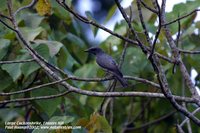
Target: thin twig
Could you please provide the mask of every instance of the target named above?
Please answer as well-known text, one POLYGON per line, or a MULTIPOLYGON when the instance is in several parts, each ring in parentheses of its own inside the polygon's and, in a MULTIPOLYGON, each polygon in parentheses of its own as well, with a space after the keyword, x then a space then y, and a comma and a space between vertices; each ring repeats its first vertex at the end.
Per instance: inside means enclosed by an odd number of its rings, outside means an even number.
POLYGON ((179 52, 186 54, 200 54, 200 51, 194 51, 184 50, 179 48, 179 50, 178 48, 179 52))
POLYGON ((158 14, 158 12, 154 9, 153 9, 147 5, 146 4, 143 0, 140 0, 142 5, 147 9, 156 14, 158 14))
MULTIPOLYGON (((191 113, 189 111, 178 104, 172 95, 171 91, 170 91, 168 83, 165 75, 160 63, 159 63, 157 59, 156 58, 157 63, 152 62, 154 67, 155 67, 158 72, 160 71, 160 72, 157 76, 159 82, 161 87, 161 89, 163 93, 175 108, 186 116, 190 118, 193 122, 200 126, 200 120, 191 113)), ((176 47, 173 40, 171 36, 168 28, 166 27, 164 27, 165 33, 166 31, 166 36, 171 47, 174 51, 176 55, 176 53, 177 51, 176 52, 176 47)), ((165 12, 166 0, 163 0, 162 3, 162 14, 161 12, 162 23, 166 22, 165 21, 165 12)), ((196 104, 200 104, 197 101, 196 102, 196 104)), ((175 58, 176 56, 175 54, 175 58)), ((179 56, 178 54, 177 56, 179 56)), ((156 57, 155 55, 154 57, 156 57)), ((197 99, 193 99, 195 100, 197 99)), ((187 74, 187 71, 186 72, 187 74)))
POLYGON ((157 0, 156 1, 156 3, 158 11, 158 20, 159 20, 158 24, 158 28, 156 32, 154 40, 152 45, 151 52, 149 56, 150 59, 154 53, 155 49, 155 46, 159 36, 162 26, 161 27, 162 23, 161 18, 161 13, 162 11, 159 5, 157 0))
POLYGON ((8 100, 0 101, 0 104, 5 104, 17 102, 28 101, 39 100, 48 99, 52 99, 63 96, 71 92, 69 91, 65 91, 65 92, 53 95, 43 96, 35 97, 25 98, 21 98, 8 100))
POLYGON ((23 90, 12 92, 4 93, 0 93, 0 96, 7 96, 12 95, 19 94, 27 92, 32 91, 36 89, 37 89, 48 86, 57 84, 62 82, 66 80, 68 80, 68 78, 66 78, 61 80, 60 80, 48 83, 40 85, 33 87, 23 90))
POLYGON ((25 10, 24 9, 33 7, 37 2, 39 0, 32 0, 31 3, 16 10, 14 14, 15 17, 21 10, 25 10))
POLYGON ((36 61, 33 59, 28 59, 26 60, 13 61, 0 61, 0 64, 8 64, 21 63, 26 63, 36 61))
MULTIPOLYGON (((107 32, 114 36, 115 36, 134 45, 139 46, 137 41, 134 41, 128 38, 122 36, 118 34, 113 32, 107 28, 101 25, 100 25, 93 21, 88 19, 87 18, 82 16, 75 12, 66 4, 65 3, 63 0, 56 0, 58 3, 59 4, 65 9, 72 14, 78 19, 83 22, 87 24, 90 24, 107 32)), ((172 63, 173 61, 169 58, 156 52, 155 54, 160 58, 169 62, 172 63)), ((150 51, 150 48, 147 49, 150 51)))
POLYGON ((13 20, 9 17, 5 15, 0 13, 0 17, 8 19, 10 21, 11 21, 13 20))
POLYGON ((137 2, 136 0, 139 14, 140 21, 142 25, 144 31, 147 41, 151 47, 151 45, 152 44, 147 30, 144 20, 144 18, 142 13, 141 4, 141 0, 137 0, 137 2))
MULTIPOLYGON (((164 30, 165 34, 166 37, 170 47, 172 51, 172 54, 174 58, 176 64, 179 64, 181 72, 190 91, 192 95, 192 97, 194 97, 197 101, 197 103, 200 107, 200 97, 196 89, 194 84, 191 79, 191 77, 187 70, 185 65, 182 60, 181 56, 177 47, 173 39, 169 29, 168 26, 164 26, 164 30)), ((166 23, 165 8, 166 4, 166 0, 163 0, 162 3, 162 11, 161 18, 162 24, 165 23, 166 23)))
MULTIPOLYGON (((182 122, 180 125, 181 127, 190 119, 188 118, 187 118, 183 121, 182 122)), ((193 115, 200 111, 200 108, 198 108, 196 109, 192 112, 193 115)))
POLYGON ((9 29, 16 32, 16 30, 10 26, 2 20, 0 18, 0 22, 9 29))
MULTIPOLYGON (((98 78, 83 78, 72 76, 68 76, 68 79, 80 81, 92 82, 96 82, 103 81, 111 80, 114 78, 112 77, 98 78)), ((160 88, 160 85, 154 82, 150 81, 149 80, 137 77, 129 76, 126 76, 122 77, 128 80, 133 80, 147 84, 151 85, 157 88, 160 88)))
POLYGON ((165 115, 164 115, 159 118, 155 120, 141 125, 142 126, 130 128, 126 128, 127 132, 129 130, 134 131, 132 130, 144 129, 157 123, 165 119, 167 119, 167 118, 172 116, 176 111, 173 111, 169 113, 165 115))
POLYGON ((142 49, 142 50, 146 55, 148 52, 148 48, 144 45, 142 43, 139 39, 138 35, 136 33, 131 24, 131 21, 129 20, 127 15, 123 8, 120 4, 118 0, 115 0, 115 2, 118 7, 118 8, 120 11, 123 17, 127 23, 129 28, 134 36, 135 36, 138 46, 142 49))
MULTIPOLYGON (((69 91, 55 95, 53 95, 49 97, 45 96, 29 98, 21 98, 17 99, 5 100, 0 101, 0 104, 11 103, 15 102, 28 101, 34 100, 47 99, 56 98, 58 96, 62 96, 66 94, 71 92, 84 95, 98 97, 140 97, 157 98, 161 98, 166 99, 166 97, 161 93, 142 92, 132 92, 134 91, 128 92, 107 92, 91 91, 83 90, 76 88, 71 89, 69 91), (42 98, 43 97, 45 98, 42 98)), ((175 100, 182 102, 194 103, 195 102, 194 99, 188 97, 184 97, 172 95, 173 96, 175 100)))
MULTIPOLYGON (((177 47, 179 45, 179 41, 181 33, 181 24, 179 19, 178 22, 178 32, 176 42, 177 47)), ((173 68, 172 71, 173 75, 176 71, 176 66, 178 65, 177 62, 174 62, 173 68)))
MULTIPOLYGON (((70 79, 73 80, 81 81, 90 82, 94 82, 105 81, 114 79, 112 78, 107 77, 105 78, 81 78, 73 76, 69 76, 69 77, 56 81, 40 85, 33 87, 23 90, 13 92, 1 93, 0 92, 0 96, 7 96, 12 95, 19 94, 35 90, 36 89, 37 89, 48 86, 57 84, 70 79)), ((151 85, 157 88, 159 88, 161 87, 157 84, 151 81, 149 81, 145 79, 135 77, 129 76, 124 76, 125 79, 133 80, 147 84, 151 85)))
POLYGON ((196 9, 187 14, 172 21, 164 23, 163 25, 162 23, 162 26, 166 26, 174 23, 178 21, 191 15, 194 13, 198 12, 199 10, 200 12, 200 9, 196 9))

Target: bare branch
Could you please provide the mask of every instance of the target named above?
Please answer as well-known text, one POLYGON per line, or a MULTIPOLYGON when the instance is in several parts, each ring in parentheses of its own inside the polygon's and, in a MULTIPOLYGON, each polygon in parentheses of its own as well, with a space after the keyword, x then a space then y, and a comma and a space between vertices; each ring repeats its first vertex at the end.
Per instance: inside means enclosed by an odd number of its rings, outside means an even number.
POLYGON ((181 53, 188 54, 200 54, 200 51, 192 51, 180 49, 178 49, 181 53))
POLYGON ((162 27, 161 24, 162 26, 161 15, 162 10, 161 10, 157 0, 156 1, 156 3, 158 11, 158 20, 159 20, 158 24, 158 28, 156 32, 154 41, 153 42, 150 55, 149 54, 150 58, 151 58, 151 57, 154 53, 156 43, 160 33, 162 27))
POLYGON ((9 29, 16 32, 16 30, 3 21, 0 19, 0 22, 9 29))
POLYGON ((5 18, 10 21, 11 21, 13 20, 9 17, 1 13, 0 12, 0 17, 5 18))
MULTIPOLYGON (((166 37, 170 47, 172 51, 172 54, 175 60, 175 63, 178 64, 179 64, 181 72, 190 91, 193 97, 198 101, 199 101, 199 107, 200 105, 200 96, 199 96, 194 84, 193 83, 189 74, 183 62, 179 53, 179 51, 173 39, 169 29, 166 25, 164 28, 165 34, 166 37)), ((161 14, 162 23, 166 23, 165 12, 165 4, 166 0, 163 0, 162 9, 163 7, 162 16, 161 14)))
POLYGON ((147 9, 156 14, 158 14, 158 12, 154 9, 153 9, 147 5, 145 3, 143 0, 140 0, 142 5, 147 9))
POLYGON ((17 102, 31 101, 36 100, 48 99, 52 99, 66 95, 71 92, 69 91, 65 91, 65 92, 53 95, 45 96, 35 97, 25 98, 21 98, 8 100, 0 101, 0 104, 5 104, 17 102))
POLYGON ((169 113, 165 115, 164 115, 157 119, 147 123, 140 125, 142 126, 130 128, 126 128, 127 132, 129 130, 134 131, 132 130, 144 129, 155 124, 160 123, 158 122, 165 120, 163 119, 168 119, 166 118, 170 117, 175 113, 177 112, 175 111, 173 111, 169 113))
POLYGON ((127 15, 123 8, 120 4, 118 0, 115 0, 115 2, 119 9, 123 17, 127 23, 129 28, 134 36, 135 36, 138 46, 142 49, 142 50, 146 55, 148 52, 148 48, 144 45, 142 43, 139 39, 138 36, 132 26, 130 20, 129 20, 127 15))
POLYGON ((31 3, 25 6, 20 8, 15 11, 14 16, 16 16, 21 10, 25 10, 24 9, 33 7, 37 2, 39 0, 32 0, 31 3))
POLYGON ((21 63, 26 63, 36 61, 33 59, 29 59, 27 60, 12 61, 0 61, 0 64, 8 64, 21 63))
MULTIPOLYGON (((188 118, 187 118, 183 121, 182 122, 180 125, 181 127, 190 119, 188 118)), ((196 109, 192 112, 193 115, 200 111, 200 108, 198 108, 196 109)))
POLYGON ((4 93, 0 93, 0 96, 7 96, 17 94, 25 93, 26 92, 33 91, 33 90, 48 86, 57 84, 62 82, 66 80, 68 80, 68 78, 67 78, 60 80, 48 83, 40 85, 33 87, 23 90, 12 92, 4 93))
POLYGON ((162 24, 162 26, 166 26, 172 24, 176 22, 189 16, 192 15, 192 14, 197 12, 200 11, 200 9, 196 9, 187 14, 174 20, 170 22, 166 22, 162 24))
MULTIPOLYGON (((63 0, 56 0, 58 3, 59 4, 65 9, 72 14, 78 19, 83 22, 87 24, 90 24, 107 32, 114 36, 115 36, 134 45, 139 46, 137 41, 134 41, 128 38, 122 36, 118 34, 113 32, 105 27, 94 22, 95 21, 90 20, 85 17, 82 16, 75 12, 71 9, 70 8, 63 0)), ((173 62, 170 58, 166 57, 165 56, 158 53, 155 53, 158 57, 167 61, 171 63, 173 62)), ((150 48, 147 49, 150 51, 150 48)))
MULTIPOLYGON (((179 20, 178 22, 178 32, 176 40, 176 45, 178 46, 181 33, 181 24, 179 20)), ((176 61, 175 61, 173 66, 172 73, 174 74, 176 71, 176 66, 178 65, 176 61)))
MULTIPOLYGON (((24 101, 38 100, 43 99, 51 99, 71 93, 71 92, 80 94, 85 95, 99 97, 142 97, 157 98, 161 98, 165 99, 165 96, 161 93, 142 92, 132 92, 134 91, 128 92, 107 92, 91 91, 83 90, 76 88, 72 87, 74 88, 70 88, 70 90, 59 94, 49 96, 45 96, 29 98, 21 98, 17 99, 7 100, 0 101, 0 104, 10 103, 24 101)), ((178 101, 182 101, 190 103, 193 103, 194 101, 194 99, 188 97, 174 96, 173 97, 178 101)))
POLYGON ((139 14, 140 21, 144 30, 144 31, 147 41, 151 47, 151 43, 152 44, 147 30, 144 20, 141 7, 142 0, 137 0, 137 2, 136 0, 139 14))

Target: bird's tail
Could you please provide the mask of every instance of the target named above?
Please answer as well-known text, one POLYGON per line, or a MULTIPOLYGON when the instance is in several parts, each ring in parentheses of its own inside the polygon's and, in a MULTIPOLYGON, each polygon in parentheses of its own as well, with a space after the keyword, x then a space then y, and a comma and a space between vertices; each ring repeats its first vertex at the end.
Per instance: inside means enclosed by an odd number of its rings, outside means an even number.
POLYGON ((114 74, 114 75, 119 82, 120 82, 123 87, 127 87, 128 85, 128 84, 127 80, 120 76, 116 74, 114 74))

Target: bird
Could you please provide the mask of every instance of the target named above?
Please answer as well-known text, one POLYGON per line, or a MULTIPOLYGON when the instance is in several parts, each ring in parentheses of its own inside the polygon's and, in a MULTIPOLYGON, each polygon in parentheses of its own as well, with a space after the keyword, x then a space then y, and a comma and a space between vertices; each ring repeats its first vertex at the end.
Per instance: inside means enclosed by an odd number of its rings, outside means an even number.
POLYGON ((96 56, 96 63, 102 68, 110 73, 120 82, 123 87, 127 87, 128 85, 127 81, 123 78, 123 75, 118 66, 115 60, 109 55, 104 52, 101 48, 97 47, 92 47, 84 51, 90 53, 96 56))

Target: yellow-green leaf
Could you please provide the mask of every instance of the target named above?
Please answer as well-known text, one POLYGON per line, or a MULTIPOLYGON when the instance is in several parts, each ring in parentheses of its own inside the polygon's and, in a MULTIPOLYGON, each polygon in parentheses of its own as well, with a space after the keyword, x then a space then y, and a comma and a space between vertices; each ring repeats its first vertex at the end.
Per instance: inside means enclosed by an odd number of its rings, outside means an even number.
POLYGON ((45 15, 49 15, 51 11, 51 5, 49 1, 47 0, 38 0, 36 7, 36 9, 39 15, 44 16, 45 15))

